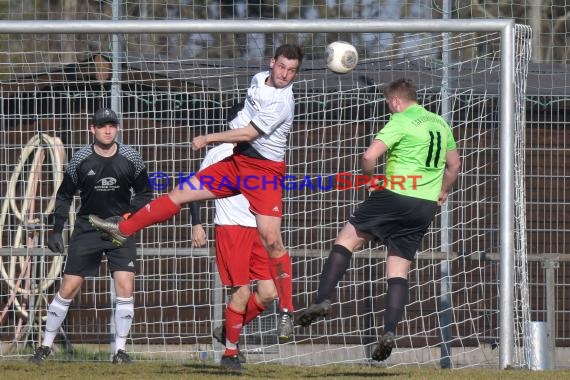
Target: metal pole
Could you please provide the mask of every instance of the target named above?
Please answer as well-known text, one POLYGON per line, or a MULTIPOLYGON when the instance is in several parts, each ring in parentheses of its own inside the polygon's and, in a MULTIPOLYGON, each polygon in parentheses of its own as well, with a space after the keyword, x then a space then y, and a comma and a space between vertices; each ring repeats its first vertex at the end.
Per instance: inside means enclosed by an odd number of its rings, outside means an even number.
POLYGON ((533 32, 532 39, 532 58, 534 62, 542 62, 543 58, 543 49, 540 45, 542 33, 541 29, 542 25, 542 18, 541 11, 543 7, 542 0, 534 0, 530 6, 530 23, 532 27, 533 32))
POLYGON ((543 264, 545 271, 545 276, 546 284, 545 282, 546 302, 546 316, 548 335, 549 335, 548 348, 549 355, 553 368, 555 368, 555 345, 556 329, 555 310, 556 306, 555 297, 555 271, 559 266, 559 262, 554 260, 546 260, 543 264))
MULTIPOLYGON (((213 310, 213 314, 211 330, 213 331, 215 327, 218 326, 214 324, 218 321, 224 322, 223 315, 223 311, 226 301, 224 298, 225 292, 225 288, 221 282, 217 268, 216 262, 213 258, 211 261, 212 282, 211 280, 213 292, 212 298, 214 303, 213 310)), ((214 350, 214 361, 218 362, 221 358, 218 350, 214 350)), ((216 347, 216 340, 212 337, 213 347, 216 347)))
POLYGON ((342 32, 357 33, 393 32, 400 33, 429 32, 501 32, 510 24, 514 25, 514 21, 510 19, 492 19, 478 20, 474 19, 436 20, 427 19, 385 20, 360 19, 348 20, 322 20, 265 20, 261 23, 256 20, 121 20, 117 21, 105 20, 92 21, 86 20, 53 21, 47 20, 25 20, 19 21, 3 20, 0 24, 0 33, 33 34, 54 34, 63 33, 86 34, 98 34, 133 33, 137 34, 154 33, 234 33, 239 32, 260 33, 287 33, 342 32))
POLYGON ((501 369, 506 369, 512 366, 513 362, 514 336, 514 277, 513 273, 514 263, 514 121, 513 115, 515 107, 514 94, 514 21, 510 20, 509 24, 501 32, 501 91, 502 97, 500 107, 500 177, 499 181, 500 189, 500 227, 499 242, 501 259, 500 264, 500 343, 499 364, 501 369))
MULTIPOLYGON (((451 268, 449 259, 450 247, 450 240, 449 233, 451 226, 451 215, 448 201, 441 206, 441 251, 447 253, 448 257, 442 260, 440 264, 441 272, 440 295, 440 314, 439 321, 441 337, 440 352, 440 367, 446 369, 452 367, 450 347, 449 343, 452 337, 451 325, 452 321, 451 288, 450 280, 451 268)), ((449 122, 450 111, 449 92, 449 68, 450 62, 449 41, 449 37, 448 33, 443 33, 442 48, 442 58, 443 64, 442 71, 441 96, 442 116, 449 122)), ((444 0, 443 5, 443 19, 449 19, 451 15, 450 12, 451 5, 449 0, 444 0)))
MULTIPOLYGON (((121 108, 121 98, 120 94, 121 90, 120 86, 121 62, 121 46, 119 36, 120 35, 116 33, 112 35, 112 62, 111 107, 117 114, 122 121, 121 108)), ((111 359, 115 352, 116 348, 115 341, 116 328, 115 323, 116 299, 115 280, 111 277, 110 280, 110 298, 111 310, 109 327, 110 325, 110 351, 111 359)), ((120 6, 121 0, 113 0, 112 7, 112 18, 115 22, 120 20, 120 6)), ((117 141, 121 141, 120 132, 117 136, 117 141)))
MULTIPOLYGON (((120 82, 121 78, 121 72, 122 52, 120 40, 120 36, 117 32, 112 35, 112 62, 111 107, 117 114, 121 120, 122 119, 121 94, 121 86, 120 82)), ((114 21, 119 21, 121 16, 120 11, 121 0, 114 0, 112 6, 112 17, 114 21)), ((120 141, 121 140, 120 135, 116 138, 120 141)))

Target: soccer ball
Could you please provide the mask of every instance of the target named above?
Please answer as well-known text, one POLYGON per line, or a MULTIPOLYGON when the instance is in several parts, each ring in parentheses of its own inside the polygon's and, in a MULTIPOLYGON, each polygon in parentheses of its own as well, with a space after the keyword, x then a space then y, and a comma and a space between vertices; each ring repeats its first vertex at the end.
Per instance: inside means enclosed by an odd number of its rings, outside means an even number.
POLYGON ((358 54, 356 48, 350 43, 342 41, 336 41, 328 45, 325 52, 326 62, 328 69, 338 74, 344 74, 353 70, 356 66, 358 62, 358 54))

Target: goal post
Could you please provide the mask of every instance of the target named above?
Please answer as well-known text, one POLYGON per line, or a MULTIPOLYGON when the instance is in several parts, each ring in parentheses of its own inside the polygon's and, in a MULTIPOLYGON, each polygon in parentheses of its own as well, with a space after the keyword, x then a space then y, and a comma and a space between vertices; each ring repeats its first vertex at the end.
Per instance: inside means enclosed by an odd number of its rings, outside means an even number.
MULTIPOLYGON (((219 36, 212 40, 223 40, 225 34, 269 34, 274 40, 315 41, 294 87, 300 110, 296 116, 297 131, 292 131, 288 161, 290 172, 299 177, 308 174, 311 179, 342 171, 357 174, 357 159, 376 131, 387 119, 378 87, 397 74, 427 79, 421 83, 419 97, 432 109, 441 111, 442 96, 453 103, 448 116, 460 145, 468 152, 469 172, 460 180, 446 213, 453 213, 453 226, 441 226, 446 217, 439 214, 436 225, 430 229, 423 252, 416 261, 423 266, 412 273, 411 300, 427 291, 421 284, 424 272, 432 274, 428 287, 438 283, 436 266, 452 257, 451 266, 474 265, 460 275, 470 278, 450 291, 454 306, 460 301, 460 310, 447 329, 471 331, 453 342, 467 352, 466 345, 486 343, 477 328, 493 329, 493 321, 499 322, 499 368, 525 365, 525 358, 516 356, 521 337, 515 313, 515 277, 526 285, 526 279, 516 274, 515 207, 525 207, 515 203, 515 134, 524 126, 524 76, 515 75, 515 62, 519 62, 525 72, 528 59, 516 61, 524 53, 517 51, 516 27, 528 31, 528 27, 516 26, 513 20, 230 20, 4 21, 0 26, 1 36, 80 34, 121 36, 127 45, 129 35, 209 34, 219 36), (325 35, 338 35, 360 41, 381 33, 418 37, 400 40, 400 48, 410 41, 417 43, 417 51, 366 47, 355 72, 342 76, 325 72, 323 61, 325 35), (483 297, 490 289, 474 290, 476 278, 483 282, 494 270, 477 269, 477 258, 484 256, 498 267, 499 277, 494 289, 500 290, 497 319, 484 299, 468 300, 475 294, 483 297), (453 34, 451 62, 441 61, 442 34, 453 34), (441 228, 448 228, 455 252, 442 251, 441 228), (448 87, 434 72, 444 67, 455 70, 448 87), (477 202, 490 202, 488 209, 477 210, 477 202), (342 165, 335 162, 334 157, 342 157, 342 165), (303 130, 316 127, 317 133, 303 130)), ((122 140, 141 150, 151 172, 167 173, 171 178, 196 168, 200 157, 185 157, 191 133, 182 127, 185 121, 195 122, 202 132, 224 127, 221 112, 243 97, 250 76, 264 65, 219 56, 179 59, 166 55, 131 54, 114 50, 115 57, 108 80, 129 92, 115 94, 114 104, 125 104, 131 96, 138 106, 121 111, 126 120, 122 140), (176 105, 159 112, 151 106, 161 102, 176 105), (175 108, 199 104, 196 110, 175 108)), ((137 277, 145 287, 145 270, 151 267, 153 288, 139 298, 158 297, 160 306, 145 308, 145 302, 136 305, 148 319, 138 332, 140 341, 149 344, 200 344, 209 334, 213 315, 219 316, 220 302, 208 321, 196 319, 188 334, 179 320, 172 320, 161 329, 149 325, 169 308, 182 319, 201 314, 211 300, 219 300, 219 283, 207 291, 187 297, 181 294, 204 282, 214 284, 211 261, 186 263, 186 256, 210 260, 212 249, 190 250, 188 235, 188 214, 183 212, 172 220, 140 234, 141 269, 137 277), (173 283, 177 286, 175 295, 161 288, 173 283), (158 330, 162 337, 149 337, 158 330)), ((350 210, 364 198, 357 190, 312 192, 299 190, 285 194, 284 238, 295 258, 299 308, 305 307, 315 291, 315 281, 336 232, 345 220, 350 210)), ((346 330, 339 315, 310 329, 294 345, 312 346, 324 342, 328 354, 344 350, 365 361, 367 352, 352 346, 370 346, 378 323, 382 285, 366 286, 376 276, 380 282, 384 255, 382 249, 369 247, 355 254, 354 265, 339 286, 334 313, 351 313, 355 324, 346 330), (356 299, 366 306, 352 303, 356 299), (336 339, 327 338, 332 331, 336 339)), ((392 364, 404 363, 427 354, 413 350, 422 340, 434 347, 431 325, 442 309, 424 316, 424 308, 434 302, 431 296, 408 310, 402 333, 410 339, 392 364), (429 332, 422 335, 422 323, 429 332)), ((42 99, 35 101, 37 122, 25 133, 16 129, 21 120, 14 116, 2 156, 12 159, 21 141, 40 129, 55 134, 61 131, 39 113, 42 99)), ((0 74, 12 74, 3 81, 2 95, 21 106, 27 95, 23 93, 46 85, 1 66, 0 74)), ((270 343, 271 349, 262 354, 260 360, 303 364, 310 362, 303 351, 270 343)), ((84 130, 70 130, 67 143, 74 148, 88 140, 85 124, 90 108, 69 117, 84 130)), ((2 222, 0 254, 4 262, 23 253, 10 245, 11 224, 2 222)), ((76 96, 91 107, 97 100, 97 93, 77 92, 76 96)), ((25 254, 44 255, 45 249, 29 248, 25 254)), ((52 85, 46 104, 56 103, 52 85)), ((52 65, 64 72, 65 63, 55 60, 52 65)), ((262 318, 256 326, 269 334, 262 318)), ((204 212, 211 227, 211 206, 204 212)), ((67 104, 56 116, 64 114, 72 108, 67 104)), ((41 69, 43 62, 32 62, 30 66, 41 69)), ((3 191, 10 179, 1 177, 3 191)), ((56 79, 58 86, 67 79, 65 75, 56 79)), ((519 47, 528 52, 531 46, 519 43, 519 47)), ((30 68, 27 74, 47 73, 30 68)), ((13 103, 3 99, 6 108, 13 103)))

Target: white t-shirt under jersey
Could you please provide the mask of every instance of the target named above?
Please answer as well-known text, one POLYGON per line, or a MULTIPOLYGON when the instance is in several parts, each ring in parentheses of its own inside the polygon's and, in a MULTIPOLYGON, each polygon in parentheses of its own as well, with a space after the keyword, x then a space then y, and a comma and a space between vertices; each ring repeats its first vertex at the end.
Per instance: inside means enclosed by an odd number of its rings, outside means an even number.
POLYGON ((242 128, 251 122, 257 129, 264 133, 250 143, 252 147, 265 158, 275 161, 284 161, 288 134, 292 126, 294 115, 294 108, 295 104, 292 89, 292 83, 282 89, 266 85, 265 81, 269 76, 269 71, 257 73, 253 78, 244 103, 244 107, 229 124, 231 129, 242 128))
MULTIPOLYGON (((248 200, 241 194, 225 198, 215 199, 215 211, 214 224, 219 225, 237 225, 249 227, 257 227, 255 216, 249 210, 250 206, 248 200)), ((202 170, 209 166, 230 156, 233 152, 234 145, 230 143, 223 143, 209 150, 203 160, 199 170, 202 170)))

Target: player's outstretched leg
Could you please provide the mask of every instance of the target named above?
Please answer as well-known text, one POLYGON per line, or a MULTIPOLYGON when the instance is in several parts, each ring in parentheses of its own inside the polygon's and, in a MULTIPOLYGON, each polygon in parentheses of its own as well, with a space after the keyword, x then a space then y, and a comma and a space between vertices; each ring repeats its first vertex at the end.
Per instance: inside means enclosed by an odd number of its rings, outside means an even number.
POLYGON ((34 352, 34 354, 30 357, 29 361, 34 363, 39 364, 45 361, 51 352, 51 348, 47 346, 38 346, 34 352))
POLYGON ((128 238, 122 234, 119 229, 119 223, 123 218, 119 216, 114 216, 104 219, 92 214, 89 217, 89 222, 94 228, 102 233, 105 239, 111 241, 114 245, 119 246, 123 245, 128 238))
POLYGON ((92 226, 108 237, 115 245, 122 246, 126 240, 127 237, 146 227, 156 223, 165 221, 169 219, 180 211, 180 206, 173 201, 168 194, 153 200, 145 206, 140 209, 126 220, 121 217, 113 217, 105 219, 100 218, 94 215, 89 215, 89 220, 92 226))
POLYGON ((372 359, 378 361, 383 361, 387 359, 391 354, 392 350, 395 345, 395 336, 393 332, 389 331, 381 336, 376 347, 375 348, 372 354, 372 359))
POLYGON ((314 304, 310 305, 307 309, 302 312, 296 320, 296 324, 304 327, 308 326, 321 317, 325 317, 329 315, 331 311, 331 302, 329 299, 325 299, 325 300, 319 303, 314 304))
MULTIPOLYGON (((221 344, 225 346, 226 344, 226 333, 225 324, 215 328, 212 332, 212 336, 221 344)), ((240 351, 239 344, 236 344, 237 350, 238 351, 237 355, 239 360, 242 364, 246 363, 246 358, 244 354, 240 351)))

